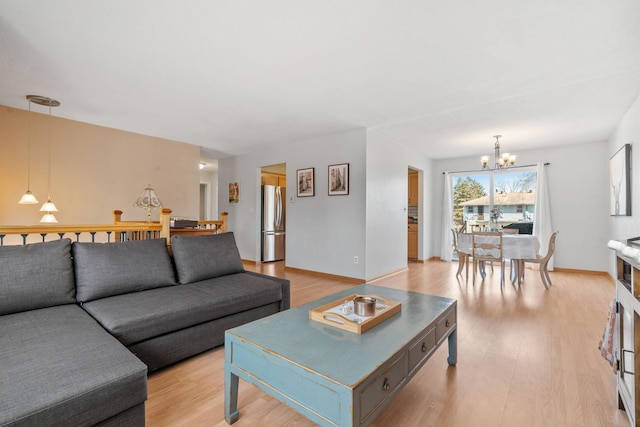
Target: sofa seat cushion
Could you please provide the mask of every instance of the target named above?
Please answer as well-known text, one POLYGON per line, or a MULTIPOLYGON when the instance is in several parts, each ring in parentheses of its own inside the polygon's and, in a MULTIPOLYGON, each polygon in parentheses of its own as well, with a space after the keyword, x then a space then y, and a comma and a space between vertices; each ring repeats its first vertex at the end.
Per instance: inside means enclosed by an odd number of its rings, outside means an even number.
POLYGON ((275 280, 242 273, 238 273, 189 284, 149 290, 142 292, 115 296, 85 303, 82 307, 101 323, 103 327, 127 346, 155 337, 254 308, 281 301, 283 297, 282 285, 275 280))
POLYGON ((143 403, 147 397, 146 366, 78 306, 74 304, 0 316, 0 371, 2 387, 0 387, 0 425, 69 426, 83 426, 96 424, 143 403))
POLYGON ((244 272, 244 267, 232 232, 222 233, 223 234, 194 236, 176 235, 171 237, 172 251, 179 282, 185 284, 236 273, 244 272))
POLYGON ((132 241, 108 243, 94 243, 76 242, 72 244, 77 286, 76 298, 80 303, 110 296, 167 286, 176 285, 173 267, 166 244, 166 238, 132 241))
POLYGON ((21 246, 0 246, 0 315, 59 305, 75 303, 75 287, 71 251, 71 242, 69 238, 49 242, 29 244, 21 246))

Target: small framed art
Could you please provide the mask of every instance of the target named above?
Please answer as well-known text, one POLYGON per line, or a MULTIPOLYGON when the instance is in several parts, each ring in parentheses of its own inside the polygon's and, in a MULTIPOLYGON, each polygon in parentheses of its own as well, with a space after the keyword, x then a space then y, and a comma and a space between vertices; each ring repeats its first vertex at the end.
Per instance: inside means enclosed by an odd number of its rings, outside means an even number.
POLYGON ((349 195, 349 163, 343 163, 345 164, 328 165, 328 193, 330 196, 341 195, 349 195))
POLYGON ((298 169, 296 174, 297 180, 297 197, 310 197, 315 195, 314 180, 315 182, 314 173, 314 168, 307 168, 305 169, 298 169))
POLYGON ((229 190, 228 188, 229 194, 229 203, 232 204, 238 204, 240 200, 240 185, 238 181, 232 181, 234 182, 229 182, 229 190))

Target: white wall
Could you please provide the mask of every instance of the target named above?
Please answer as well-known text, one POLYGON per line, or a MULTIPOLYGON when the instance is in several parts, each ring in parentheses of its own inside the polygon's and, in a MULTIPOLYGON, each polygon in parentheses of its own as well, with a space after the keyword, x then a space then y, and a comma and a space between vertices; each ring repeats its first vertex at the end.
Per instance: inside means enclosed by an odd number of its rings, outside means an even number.
POLYGON ((349 132, 332 135, 292 144, 283 144, 248 154, 219 160, 219 209, 229 211, 229 228, 234 231, 242 259, 260 261, 260 167, 286 162, 287 185, 286 238, 286 266, 348 277, 365 278, 365 152, 366 130, 360 129, 349 132), (350 163, 350 193, 346 196, 328 196, 328 165, 350 163), (296 198, 296 169, 315 168, 315 197, 296 198), (228 204, 226 187, 228 182, 237 180, 241 182, 240 203, 235 205, 228 204), (352 263, 355 255, 363 260, 357 264, 352 263), (290 196, 294 196, 294 201, 290 202, 290 196))
POLYGON ((364 278, 365 266, 365 169, 365 131, 361 129, 314 140, 290 147, 289 152, 297 154, 287 158, 287 190, 289 196, 296 194, 296 170, 311 167, 315 167, 315 197, 296 198, 295 203, 288 203, 287 220, 287 253, 286 266, 349 277, 364 278), (350 163, 349 195, 341 196, 328 196, 328 165, 340 163, 350 163), (359 256, 359 264, 354 264, 354 256, 359 256))
MULTIPOLYGON (((419 170, 420 211, 425 212, 424 206, 431 203, 429 193, 425 193, 425 189, 431 189, 430 182, 424 183, 423 178, 430 175, 431 160, 373 130, 367 130, 367 167, 366 250, 366 278, 370 279, 407 267, 407 228, 408 170, 409 166, 419 170)), ((418 257, 422 259, 427 258, 432 249, 429 244, 425 245, 424 242, 432 242, 428 237, 430 230, 428 226, 431 218, 419 212, 419 250, 418 257)))
MULTIPOLYGON (((220 160, 219 165, 219 209, 230 211, 229 226, 234 231, 242 259, 260 260, 260 167, 267 165, 286 162, 287 180, 287 199, 294 195, 294 202, 288 200, 286 218, 286 266, 307 270, 366 280, 404 268, 407 264, 407 167, 411 166, 421 171, 420 175, 427 180, 420 183, 421 205, 429 204, 431 186, 430 177, 431 161, 415 152, 375 131, 361 129, 292 144, 284 144, 257 152, 220 160), (350 189, 348 196, 328 196, 328 165, 339 163, 350 163, 350 189), (296 198, 296 169, 315 168, 315 197, 296 198), (225 189, 227 181, 241 180, 240 204, 229 205, 225 189), (358 264, 353 263, 356 256, 359 260, 358 264)), ((420 255, 423 259, 432 251, 429 226, 420 228, 421 235, 420 255)), ((425 210, 424 225, 430 222, 430 210, 425 210)))
MULTIPOLYGON (((518 152, 518 164, 523 165, 534 164, 538 162, 551 162, 546 168, 549 187, 552 220, 553 228, 560 231, 556 243, 555 266, 559 268, 601 271, 608 271, 608 258, 606 246, 609 236, 607 224, 608 208, 608 162, 607 143, 596 143, 561 146, 536 150, 518 152)), ((478 169, 479 157, 463 158, 435 161, 433 173, 434 191, 436 203, 432 215, 436 220, 432 223, 434 243, 438 256, 442 231, 441 223, 443 190, 443 171, 473 170, 478 169)), ((547 249, 543 243, 543 252, 547 249)))
MULTIPOLYGON (((612 157, 624 144, 632 144, 631 153, 631 188, 632 216, 610 216, 608 220, 609 228, 608 239, 612 239, 624 241, 629 238, 640 236, 640 194, 637 190, 640 186, 640 155, 637 143, 640 139, 640 96, 636 100, 623 117, 614 132, 607 145, 607 152, 608 158, 612 157)), ((615 278, 615 253, 609 249, 608 258, 609 262, 608 267, 608 271, 615 278)), ((607 209, 609 200, 607 197, 607 209)))

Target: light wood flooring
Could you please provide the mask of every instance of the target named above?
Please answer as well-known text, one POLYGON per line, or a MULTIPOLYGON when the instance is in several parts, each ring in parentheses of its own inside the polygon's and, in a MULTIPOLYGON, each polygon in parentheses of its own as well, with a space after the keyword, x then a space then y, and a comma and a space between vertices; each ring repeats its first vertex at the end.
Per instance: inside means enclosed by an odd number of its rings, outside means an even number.
MULTIPOLYGON (((615 294, 614 283, 605 275, 551 272, 552 287, 545 291, 537 271, 527 270, 525 284, 513 287, 509 281, 501 290, 498 268, 483 282, 455 278, 457 263, 430 261, 423 264, 411 262, 407 270, 370 282, 373 284, 454 298, 458 300, 458 363, 454 368, 446 365, 447 347, 442 345, 420 371, 392 401, 372 425, 401 427, 424 426, 630 426, 625 413, 618 409, 614 373, 599 353, 598 346, 606 323, 609 305, 615 294)), ((227 426, 224 417, 224 348, 217 348, 149 376, 149 398, 146 405, 147 426, 227 426)), ((238 406, 241 416, 234 426, 314 426, 307 418, 240 379, 238 406)), ((248 269, 291 279, 292 308, 352 286, 347 282, 284 269, 282 262, 262 265, 246 265, 248 269)))

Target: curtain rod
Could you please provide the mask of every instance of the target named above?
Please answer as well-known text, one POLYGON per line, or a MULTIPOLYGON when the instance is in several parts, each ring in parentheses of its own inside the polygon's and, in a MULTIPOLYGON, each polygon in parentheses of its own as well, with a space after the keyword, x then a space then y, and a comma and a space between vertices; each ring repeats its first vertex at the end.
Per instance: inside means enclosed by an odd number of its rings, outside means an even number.
MULTIPOLYGON (((536 167, 537 165, 535 164, 531 164, 533 165, 528 165, 514 166, 504 169, 482 170, 484 169, 476 170, 456 171, 448 171, 450 173, 460 173, 481 172, 488 172, 498 170, 504 170, 520 168, 532 167, 536 167)), ((543 164, 545 165, 543 166, 547 166, 551 163, 547 162, 543 164)), ((444 175, 447 171, 442 172, 444 175)))

